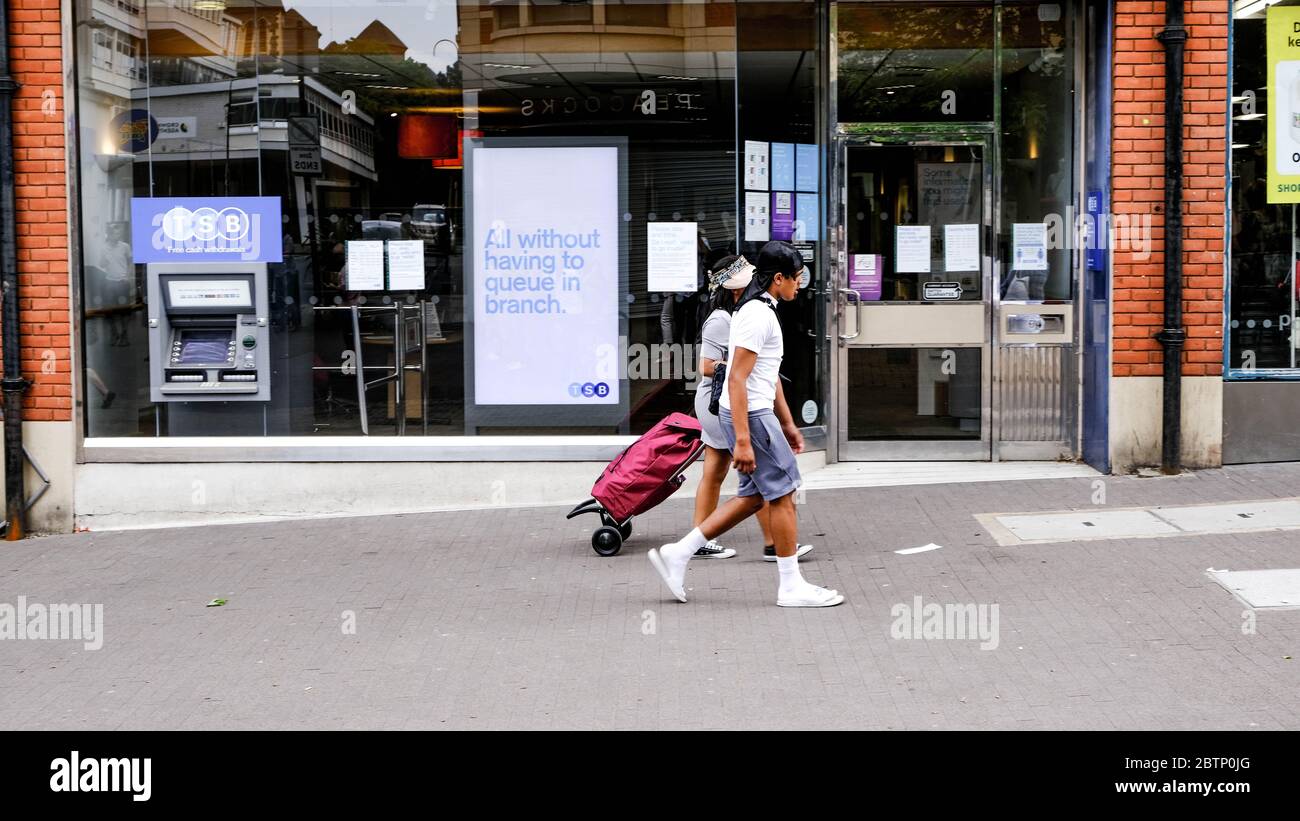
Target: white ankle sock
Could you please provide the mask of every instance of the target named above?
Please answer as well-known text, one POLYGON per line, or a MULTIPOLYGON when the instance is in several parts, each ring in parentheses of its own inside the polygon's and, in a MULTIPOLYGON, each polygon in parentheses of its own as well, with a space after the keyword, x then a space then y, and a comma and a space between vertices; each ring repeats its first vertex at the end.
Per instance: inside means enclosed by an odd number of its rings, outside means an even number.
POLYGON ((667 558, 678 564, 685 564, 698 550, 706 544, 707 540, 698 527, 694 529, 682 539, 674 544, 664 546, 660 552, 667 558))
POLYGON ((799 568, 797 556, 783 557, 778 556, 777 561, 780 578, 780 590, 789 590, 804 584, 799 568))

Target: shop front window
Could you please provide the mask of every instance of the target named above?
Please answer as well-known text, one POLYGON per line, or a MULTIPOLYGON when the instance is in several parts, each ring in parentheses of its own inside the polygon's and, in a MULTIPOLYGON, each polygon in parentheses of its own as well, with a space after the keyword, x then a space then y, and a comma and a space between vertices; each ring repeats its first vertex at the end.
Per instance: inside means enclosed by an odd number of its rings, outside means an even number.
MULTIPOLYGON (((1069 3, 1005 2, 912 3, 848 2, 838 4, 838 121, 861 125, 897 124, 937 140, 950 134, 980 127, 998 129, 999 241, 1003 263, 998 279, 1000 299, 1012 302, 1069 301, 1073 296, 1071 248, 1083 235, 1074 205, 1074 98, 1073 5, 1069 3), (1028 271, 1012 265, 1017 226, 1041 226, 1046 238, 1045 259, 1028 271)), ((908 190, 886 192, 882 186, 875 193, 906 205, 908 190)))
MULTIPOLYGON (((1266 13, 1263 3, 1238 3, 1233 23, 1233 85, 1231 131, 1231 246, 1228 303, 1228 378, 1300 378, 1300 338, 1294 331, 1300 312, 1295 273, 1297 254, 1296 203, 1269 194, 1270 142, 1276 147, 1282 143, 1267 115, 1271 90, 1266 59, 1266 13)), ((1284 2, 1273 5, 1284 7, 1297 5, 1284 2)))
MULTIPOLYGON (((737 4, 729 2, 502 3, 485 0, 318 0, 289 4, 142 0, 134 13, 115 0, 81 0, 77 33, 85 425, 87 437, 587 434, 642 433, 668 413, 692 408, 705 269, 741 242, 737 202, 737 4), (545 267, 564 256, 526 254, 489 273, 482 252, 494 225, 475 220, 476 188, 503 201, 535 195, 560 236, 592 200, 578 192, 559 200, 548 180, 547 151, 572 148, 565 163, 603 146, 617 153, 608 166, 580 166, 565 180, 608 192, 611 207, 591 216, 605 226, 599 272, 576 285, 545 267), (658 222, 692 227, 676 282, 652 269, 651 233, 658 222), (497 148, 528 149, 519 175, 501 184, 473 176, 474 157, 497 148), (515 404, 513 413, 477 413, 483 395, 498 387, 515 404), (607 295, 579 312, 561 291, 565 286, 607 295), (570 374, 560 365, 595 358, 592 375, 570 374), (515 312, 482 320, 488 296, 515 312), (538 40, 530 31, 569 26, 558 39, 538 40), (617 390, 616 413, 603 406, 601 390, 617 390), (187 254, 238 251, 213 263, 187 254), (545 350, 544 365, 510 352, 545 350), (545 318, 527 313, 550 304, 545 318)), ((797 84, 801 142, 815 143, 808 57, 797 84)), ((811 30, 816 4, 788 3, 811 30)), ((811 372, 801 388, 812 396, 819 389, 811 372)))

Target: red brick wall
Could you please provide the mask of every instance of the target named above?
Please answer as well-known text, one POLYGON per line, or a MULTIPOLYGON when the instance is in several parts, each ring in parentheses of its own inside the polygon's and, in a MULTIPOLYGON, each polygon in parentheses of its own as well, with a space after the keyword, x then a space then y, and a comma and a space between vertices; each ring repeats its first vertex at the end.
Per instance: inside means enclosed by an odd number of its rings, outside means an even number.
POLYGON ((33 383, 24 400, 24 420, 65 421, 72 419, 72 407, 69 264, 60 7, 59 0, 10 0, 9 22, 10 71, 19 86, 13 105, 18 269, 20 284, 20 330, 23 349, 22 374, 33 383))
MULTIPOLYGON (((1163 351, 1153 337, 1162 327, 1163 306, 1164 96, 1164 49, 1154 36, 1164 27, 1165 3, 1117 0, 1114 51, 1113 210, 1116 215, 1151 215, 1152 253, 1144 260, 1138 248, 1115 249, 1113 277, 1113 375, 1118 376, 1160 375, 1163 351)), ((1229 0, 1188 0, 1185 6, 1189 39, 1186 44, 1184 96, 1184 227, 1183 252, 1184 322, 1188 334, 1182 373, 1187 376, 1218 375, 1222 373, 1225 197, 1226 181, 1229 0)))

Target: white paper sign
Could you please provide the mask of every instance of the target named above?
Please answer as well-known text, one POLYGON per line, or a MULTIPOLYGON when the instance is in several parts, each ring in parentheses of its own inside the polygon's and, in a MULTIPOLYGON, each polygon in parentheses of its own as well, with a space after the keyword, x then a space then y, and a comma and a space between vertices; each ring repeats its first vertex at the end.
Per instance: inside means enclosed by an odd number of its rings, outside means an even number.
POLYGON ((945 271, 950 272, 979 271, 979 224, 950 224, 945 226, 945 271))
POLYGON ((694 292, 697 288, 698 263, 697 244, 697 222, 655 222, 647 224, 648 290, 652 292, 694 292))
POLYGON ((748 189, 766 191, 769 187, 769 166, 770 144, 766 142, 746 140, 744 144, 745 155, 744 170, 744 188, 748 189))
POLYGON ((423 290, 425 286, 424 245, 422 240, 394 240, 388 242, 389 290, 423 290))
POLYGON ((346 289, 352 291, 375 290, 384 290, 384 241, 348 241, 346 246, 347 266, 346 289))
POLYGON ((747 192, 745 194, 745 230, 744 235, 745 241, 756 242, 767 242, 770 238, 769 196, 766 192, 747 192))
POLYGON ((929 225, 919 226, 896 226, 895 246, 896 260, 895 273, 929 273, 931 269, 931 229, 929 225))
POLYGON ((1046 225, 1042 223, 1014 223, 1013 228, 1013 270, 1048 270, 1046 252, 1046 225))

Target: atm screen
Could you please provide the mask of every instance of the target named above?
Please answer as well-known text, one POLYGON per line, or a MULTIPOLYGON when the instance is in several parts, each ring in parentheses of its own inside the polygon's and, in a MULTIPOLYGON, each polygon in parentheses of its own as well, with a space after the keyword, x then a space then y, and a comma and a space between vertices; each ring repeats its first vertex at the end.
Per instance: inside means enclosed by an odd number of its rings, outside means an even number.
POLYGON ((252 275, 226 275, 203 279, 171 274, 159 277, 163 285, 166 305, 169 312, 190 314, 199 313, 227 313, 231 314, 250 313, 254 310, 252 275))
POLYGON ((180 351, 174 363, 182 365, 224 363, 229 359, 229 344, 233 334, 229 331, 217 330, 182 330, 180 338, 180 351))

